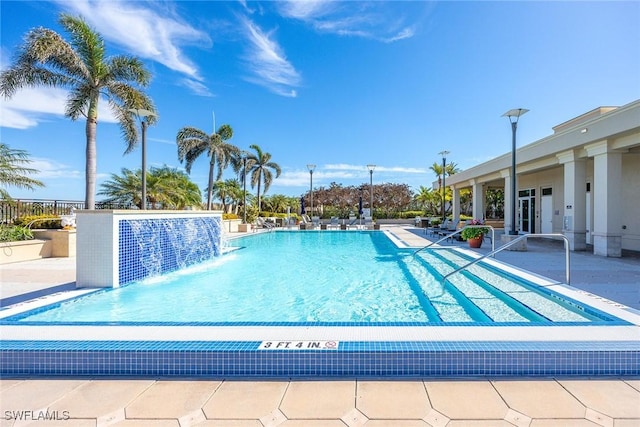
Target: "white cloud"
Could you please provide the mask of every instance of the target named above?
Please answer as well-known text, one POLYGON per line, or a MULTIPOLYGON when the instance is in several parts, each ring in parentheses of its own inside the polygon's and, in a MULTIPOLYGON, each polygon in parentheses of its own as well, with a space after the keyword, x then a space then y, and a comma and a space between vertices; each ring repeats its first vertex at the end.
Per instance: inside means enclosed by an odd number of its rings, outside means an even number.
MULTIPOLYGON (((326 165, 317 166, 313 174, 314 187, 322 186, 326 186, 332 182, 336 182, 345 185, 350 185, 359 184, 367 180, 369 176, 369 171, 365 165, 340 164, 324 164, 326 165)), ((429 172, 423 168, 410 168, 398 166, 376 166, 374 173, 379 177, 383 177, 385 182, 404 182, 408 175, 422 175, 429 172)), ((310 181, 310 175, 308 170, 291 170, 289 171, 284 171, 280 177, 274 182, 274 185, 285 187, 297 187, 308 188, 310 181)))
POLYGON ((250 44, 248 49, 248 53, 244 56, 246 66, 251 71, 252 75, 246 77, 246 80, 265 87, 271 91, 279 95, 289 97, 296 97, 297 93, 294 88, 300 85, 301 78, 299 74, 286 58, 283 51, 276 41, 272 40, 273 32, 269 33, 265 33, 254 23, 246 18, 240 18, 244 28, 246 37, 250 44))
POLYGON ((113 41, 124 47, 135 55, 158 62, 173 70, 184 74, 198 81, 202 81, 197 65, 184 54, 181 47, 186 44, 198 44, 211 45, 211 40, 207 34, 182 21, 175 13, 167 9, 162 10, 165 14, 160 13, 160 7, 167 4, 152 2, 154 9, 142 7, 143 3, 128 3, 117 1, 98 1, 80 0, 72 1, 60 0, 59 4, 67 10, 80 15, 107 40, 113 41))
MULTIPOLYGON (((8 100, 3 100, 0 104, 0 127, 22 129, 26 129, 37 126, 39 122, 51 120, 52 116, 56 118, 64 117, 65 111, 65 105, 68 92, 60 88, 42 87, 26 88, 18 90, 14 96, 8 100)), ((115 123, 118 121, 109 108, 106 100, 102 99, 99 104, 98 116, 100 122, 115 123)))
MULTIPOLYGON (((378 173, 383 172, 399 173, 408 174, 422 174, 427 172, 427 170, 422 168, 410 168, 394 166, 390 167, 376 165, 374 171, 378 173)), ((328 164, 323 166, 324 169, 332 170, 353 171, 364 171, 368 173, 368 168, 364 165, 338 164, 328 164)))
POLYGON ((277 2, 278 11, 282 16, 299 20, 309 25, 317 31, 345 36, 350 36, 374 39, 388 43, 412 37, 415 32, 414 26, 405 23, 410 19, 416 19, 411 14, 405 13, 398 3, 392 5, 388 2, 377 1, 373 2, 341 2, 330 0, 312 0, 308 1, 290 0, 277 2))
POLYGON ((152 142, 156 142, 169 145, 175 145, 177 141, 173 140, 169 140, 158 138, 148 138, 148 141, 152 142))
POLYGON ((37 158, 33 157, 29 167, 38 171, 38 173, 33 175, 34 178, 44 180, 42 179, 73 178, 84 179, 84 171, 80 171, 72 168, 69 166, 51 159, 41 158, 37 158))
POLYGON ((200 82, 192 79, 184 78, 186 79, 182 79, 182 85, 188 88, 195 94, 201 96, 210 97, 214 96, 206 86, 200 82))

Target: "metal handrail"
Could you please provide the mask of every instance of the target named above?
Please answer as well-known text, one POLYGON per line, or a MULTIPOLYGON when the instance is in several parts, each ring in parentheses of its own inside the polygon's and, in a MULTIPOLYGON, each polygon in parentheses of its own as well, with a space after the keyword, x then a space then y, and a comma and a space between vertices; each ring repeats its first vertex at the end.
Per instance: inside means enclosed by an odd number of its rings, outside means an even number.
POLYGON ((491 235, 492 251, 496 250, 495 249, 495 231, 493 227, 489 225, 467 225, 461 229, 455 231, 455 232, 448 234, 442 238, 436 241, 431 243, 424 247, 419 249, 413 253, 414 256, 421 251, 461 233, 464 229, 471 228, 489 228, 491 231, 491 235))
POLYGON ((490 253, 486 254, 447 274, 442 278, 441 285, 443 289, 446 281, 450 276, 464 270, 488 257, 492 256, 501 251, 523 240, 525 240, 531 237, 540 238, 547 238, 551 237, 554 238, 559 237, 564 240, 565 256, 565 272, 566 284, 570 286, 570 261, 569 240, 564 234, 529 234, 521 236, 509 242, 497 249, 492 250, 490 253))

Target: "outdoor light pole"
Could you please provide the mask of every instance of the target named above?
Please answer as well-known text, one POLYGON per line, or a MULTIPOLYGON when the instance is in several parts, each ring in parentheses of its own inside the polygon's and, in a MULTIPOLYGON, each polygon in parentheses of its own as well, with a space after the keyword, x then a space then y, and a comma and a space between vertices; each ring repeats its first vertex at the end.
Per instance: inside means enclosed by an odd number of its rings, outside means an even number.
POLYGON ((442 156, 442 221, 444 224, 446 210, 445 210, 446 188, 446 157, 449 153, 450 152, 445 150, 439 153, 438 154, 442 156))
POLYGON ((129 109, 128 111, 136 115, 141 122, 141 132, 142 154, 142 173, 141 171, 142 179, 141 204, 141 209, 145 210, 147 206, 146 187, 146 130, 148 125, 147 121, 149 117, 155 116, 154 112, 144 109, 129 109))
POLYGON ((246 224, 246 192, 246 175, 247 153, 243 151, 243 205, 243 224, 246 224))
POLYGON ((313 217, 313 172, 316 166, 315 164, 307 164, 307 167, 310 173, 310 208, 311 214, 313 217))
POLYGON ((512 109, 503 114, 502 117, 508 117, 510 121, 512 130, 512 153, 511 188, 511 228, 508 235, 517 235, 518 233, 516 229, 516 159, 516 135, 517 125, 519 117, 528 112, 528 109, 519 108, 517 109, 512 109))
POLYGON ((377 165, 369 164, 367 167, 369 171, 370 175, 370 215, 373 219, 373 191, 372 180, 373 172, 376 166, 377 165))

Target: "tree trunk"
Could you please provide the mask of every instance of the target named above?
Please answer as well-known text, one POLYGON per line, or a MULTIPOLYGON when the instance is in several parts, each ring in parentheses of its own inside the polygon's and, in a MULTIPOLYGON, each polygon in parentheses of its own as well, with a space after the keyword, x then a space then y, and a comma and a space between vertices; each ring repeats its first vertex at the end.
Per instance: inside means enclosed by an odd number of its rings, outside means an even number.
POLYGON ((86 155, 85 178, 85 209, 94 210, 95 208, 95 195, 96 187, 97 165, 96 140, 97 124, 97 100, 92 100, 90 106, 86 123, 86 155))
POLYGON ((207 201, 207 210, 211 210, 212 204, 213 178, 215 163, 215 157, 213 154, 210 161, 209 176, 208 180, 207 201))

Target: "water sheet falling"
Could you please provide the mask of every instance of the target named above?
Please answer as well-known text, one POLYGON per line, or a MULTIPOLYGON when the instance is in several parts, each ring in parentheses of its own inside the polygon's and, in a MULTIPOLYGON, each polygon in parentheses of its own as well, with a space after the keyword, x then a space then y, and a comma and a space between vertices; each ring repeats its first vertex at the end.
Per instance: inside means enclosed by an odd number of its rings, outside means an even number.
POLYGON ((221 254, 221 219, 214 217, 202 218, 167 218, 123 220, 119 222, 120 245, 119 258, 119 285, 133 281, 173 271, 211 259, 221 254))

